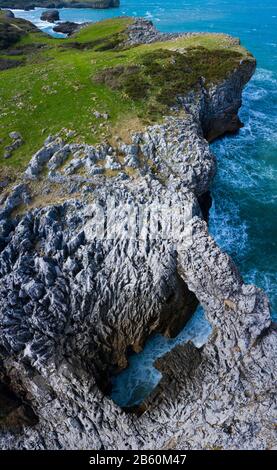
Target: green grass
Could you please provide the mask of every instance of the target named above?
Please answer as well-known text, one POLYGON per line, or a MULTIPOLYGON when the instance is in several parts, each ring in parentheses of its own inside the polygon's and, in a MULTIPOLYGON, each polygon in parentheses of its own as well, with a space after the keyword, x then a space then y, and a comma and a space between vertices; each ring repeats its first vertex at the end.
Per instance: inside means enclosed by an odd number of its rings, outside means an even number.
POLYGON ((233 44, 228 37, 221 35, 197 36, 125 49, 118 44, 124 39, 124 32, 127 26, 132 20, 128 18, 118 18, 87 26, 71 39, 56 39, 36 31, 28 31, 21 35, 16 43, 1 51, 1 57, 5 59, 11 58, 25 61, 24 65, 0 72, 0 165, 23 169, 32 155, 41 145, 47 136, 58 132, 63 128, 72 129, 77 133, 74 139, 94 144, 106 138, 111 139, 115 131, 125 126, 126 121, 144 124, 161 119, 162 115, 169 112, 169 106, 174 103, 177 94, 184 93, 198 86, 200 76, 205 76, 207 85, 225 77, 233 70, 242 58, 251 60, 251 56, 242 48, 233 44), (8 134, 13 130, 21 133, 25 144, 15 151, 10 159, 3 160, 4 147, 11 143, 8 134), (94 118, 93 111, 107 112, 110 118, 107 122, 94 118), (16 49, 19 55, 8 55, 16 49))
POLYGON ((86 28, 81 29, 74 37, 74 39, 70 38, 67 40, 70 41, 88 42, 94 40, 106 38, 112 35, 124 32, 125 28, 133 21, 129 18, 115 18, 115 19, 103 21, 95 24, 86 28))

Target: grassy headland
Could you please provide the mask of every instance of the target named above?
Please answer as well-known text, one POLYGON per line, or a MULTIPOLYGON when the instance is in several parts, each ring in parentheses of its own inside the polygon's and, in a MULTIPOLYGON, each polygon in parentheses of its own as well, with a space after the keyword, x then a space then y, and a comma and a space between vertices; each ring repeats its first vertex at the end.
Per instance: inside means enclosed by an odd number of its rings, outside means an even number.
POLYGON ((183 95, 200 86, 200 81, 206 87, 223 79, 237 67, 241 60, 253 60, 251 55, 243 48, 234 44, 229 37, 222 35, 198 35, 178 38, 170 41, 132 47, 125 47, 126 29, 132 22, 132 18, 118 18, 90 25, 78 32, 75 36, 65 39, 53 38, 41 32, 24 20, 6 18, 0 11, 0 162, 1 166, 23 169, 34 152, 40 147, 47 136, 59 132, 62 128, 71 129, 75 132, 74 140, 95 144, 104 139, 111 139, 116 134, 128 135, 132 130, 161 119, 164 115, 168 114, 178 95, 183 95), (10 143, 9 132, 20 132, 25 143, 14 151, 11 158, 4 160, 4 150, 10 143), (95 112, 108 115, 110 119, 103 119, 95 116, 95 112))

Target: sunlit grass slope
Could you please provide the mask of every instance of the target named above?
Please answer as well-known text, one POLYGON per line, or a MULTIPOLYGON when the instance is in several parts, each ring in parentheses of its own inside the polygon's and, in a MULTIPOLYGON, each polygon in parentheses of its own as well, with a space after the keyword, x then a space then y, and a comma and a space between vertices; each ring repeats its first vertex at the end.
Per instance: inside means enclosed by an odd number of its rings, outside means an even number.
POLYGON ((66 39, 59 39, 50 37, 33 28, 31 24, 22 20, 7 20, 0 14, 0 164, 21 169, 25 166, 31 156, 40 146, 48 135, 56 133, 63 128, 75 130, 75 140, 96 143, 104 139, 111 139, 115 133, 128 133, 134 127, 138 127, 161 119, 163 115, 168 114, 178 95, 183 94, 199 86, 200 82, 206 86, 224 78, 243 60, 252 60, 251 56, 242 48, 234 44, 226 35, 201 35, 180 38, 171 41, 133 47, 125 47, 126 29, 133 19, 127 18, 118 18, 91 25, 81 30, 73 37, 66 39), (9 132, 20 131, 25 143, 13 152, 13 156, 6 161, 3 157, 5 146, 10 144, 9 132), (95 118, 94 111, 110 115, 108 120, 95 118))

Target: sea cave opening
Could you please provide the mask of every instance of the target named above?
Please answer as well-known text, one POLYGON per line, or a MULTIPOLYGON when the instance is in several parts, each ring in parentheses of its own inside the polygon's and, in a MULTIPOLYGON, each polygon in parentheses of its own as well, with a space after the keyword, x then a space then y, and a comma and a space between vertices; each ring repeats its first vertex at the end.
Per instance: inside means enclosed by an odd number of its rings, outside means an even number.
POLYGON ((197 348, 202 347, 207 341, 212 329, 206 318, 202 307, 198 306, 197 310, 179 334, 174 338, 168 338, 160 334, 153 334, 147 341, 142 351, 139 353, 130 352, 128 356, 128 367, 116 375, 112 376, 112 383, 110 397, 116 404, 127 411, 131 411, 143 403, 157 386, 162 378, 162 374, 156 369, 154 364, 156 360, 180 344, 192 341, 197 348))

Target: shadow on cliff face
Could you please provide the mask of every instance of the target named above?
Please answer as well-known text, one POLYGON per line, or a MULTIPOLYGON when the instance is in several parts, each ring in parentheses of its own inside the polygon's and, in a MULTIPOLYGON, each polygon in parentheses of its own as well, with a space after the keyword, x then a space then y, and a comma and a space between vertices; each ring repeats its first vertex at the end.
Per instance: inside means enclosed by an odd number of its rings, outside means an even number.
POLYGON ((122 332, 118 337, 114 348, 111 348, 110 355, 110 359, 102 352, 101 347, 98 352, 99 360, 95 361, 96 357, 94 357, 94 363, 99 365, 92 371, 99 389, 106 395, 110 397, 112 390, 112 383, 113 377, 129 367, 129 359, 131 355, 140 353, 144 348, 147 341, 154 335, 158 333, 168 338, 175 338, 182 330, 195 312, 199 303, 194 293, 189 290, 186 284, 176 271, 175 275, 171 279, 173 285, 168 284, 165 298, 161 306, 161 310, 156 312, 159 317, 159 320, 152 319, 152 325, 147 325, 147 328, 142 328, 139 335, 128 338, 124 335, 124 322, 122 325, 122 332))
POLYGON ((11 388, 4 383, 0 382, 0 428, 13 428, 11 429, 18 428, 24 426, 30 426, 34 425, 38 423, 38 418, 31 407, 27 404, 13 392, 11 388))

